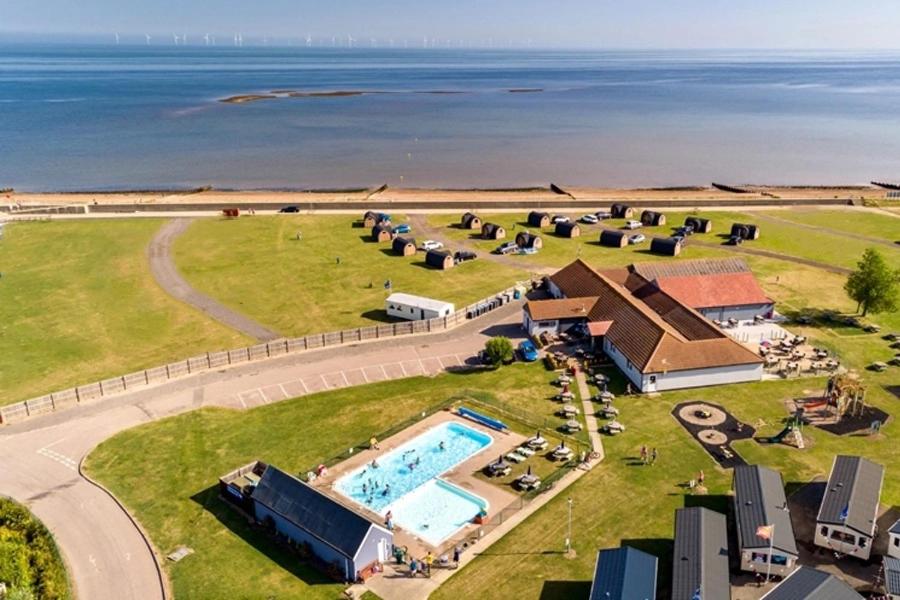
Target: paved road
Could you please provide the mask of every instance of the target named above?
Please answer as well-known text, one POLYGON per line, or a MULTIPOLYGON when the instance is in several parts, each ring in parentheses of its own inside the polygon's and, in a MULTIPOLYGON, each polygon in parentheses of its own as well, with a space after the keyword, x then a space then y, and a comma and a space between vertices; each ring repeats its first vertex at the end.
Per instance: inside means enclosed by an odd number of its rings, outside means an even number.
POLYGON ((421 374, 429 375, 458 368, 482 348, 487 337, 500 334, 521 339, 521 303, 512 303, 488 315, 447 332, 324 349, 236 366, 228 370, 204 373, 54 413, 0 429, 0 491, 28 505, 50 527, 66 559, 80 599, 106 598, 152 600, 164 598, 153 555, 142 535, 110 496, 78 475, 78 463, 98 444, 121 430, 209 405, 242 409, 318 391, 421 374))
POLYGON ((189 218, 178 218, 170 221, 163 225, 151 241, 148 251, 151 272, 155 280, 168 294, 181 301, 191 305, 205 313, 212 318, 252 338, 262 341, 268 341, 284 337, 269 329, 250 318, 231 309, 192 287, 180 274, 171 255, 171 248, 174 241, 187 230, 193 220, 189 218))

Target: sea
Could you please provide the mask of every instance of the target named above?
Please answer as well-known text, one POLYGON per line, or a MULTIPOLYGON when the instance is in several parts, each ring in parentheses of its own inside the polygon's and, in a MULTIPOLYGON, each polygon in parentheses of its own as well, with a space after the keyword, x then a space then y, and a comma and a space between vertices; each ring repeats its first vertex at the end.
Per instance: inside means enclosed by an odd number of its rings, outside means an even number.
POLYGON ((749 183, 815 185, 863 184, 873 180, 900 181, 900 52, 731 51, 579 51, 86 45, 22 43, 0 44, 0 188, 35 191, 166 189, 211 186, 226 189, 345 189, 376 186, 475 188, 546 186, 551 182, 572 186, 654 187, 749 183), (239 104, 219 101, 235 95, 266 94, 274 90, 298 93, 239 104))

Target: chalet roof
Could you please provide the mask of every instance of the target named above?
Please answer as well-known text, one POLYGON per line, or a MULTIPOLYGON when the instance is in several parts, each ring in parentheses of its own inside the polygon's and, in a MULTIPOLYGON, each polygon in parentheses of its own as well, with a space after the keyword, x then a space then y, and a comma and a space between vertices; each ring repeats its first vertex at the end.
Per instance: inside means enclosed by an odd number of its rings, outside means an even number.
POLYGON ((730 588, 727 527, 725 515, 702 507, 690 507, 676 510, 672 581, 672 600, 693 600, 696 590, 702 589, 704 597, 719 600, 730 600, 730 588))
POLYGON ((656 596, 657 558, 634 548, 623 546, 624 547, 600 550, 598 554, 593 582, 591 587, 590 600, 654 600, 656 596))
POLYGON ((862 596, 844 582, 825 572, 803 566, 794 571, 778 585, 762 597, 762 600, 862 600, 862 596))
POLYGON ((774 526, 774 537, 771 545, 776 549, 796 556, 798 552, 781 476, 778 472, 759 465, 743 465, 735 467, 733 477, 735 516, 738 533, 738 540, 741 550, 754 548, 767 549, 771 542, 757 535, 758 528, 762 526, 774 526))
POLYGON ((865 535, 874 536, 878 509, 884 474, 884 467, 862 457, 840 455, 835 457, 832 469, 816 522, 845 526, 865 535))

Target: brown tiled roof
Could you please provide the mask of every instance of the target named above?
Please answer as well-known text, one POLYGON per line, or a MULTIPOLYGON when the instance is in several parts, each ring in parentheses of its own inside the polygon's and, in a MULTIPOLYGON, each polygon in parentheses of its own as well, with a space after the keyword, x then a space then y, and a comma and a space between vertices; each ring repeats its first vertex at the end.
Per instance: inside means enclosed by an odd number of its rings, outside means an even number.
POLYGON ((597 301, 597 297, 578 297, 576 298, 553 299, 547 300, 534 300, 526 303, 526 309, 533 320, 552 320, 572 318, 586 318, 588 313, 597 301))
POLYGON ((768 304, 772 302, 759 285, 752 273, 725 273, 704 275, 663 277, 656 280, 655 284, 662 290, 686 305, 696 308, 768 304))
POLYGON ((695 311, 656 289, 646 289, 646 283, 633 295, 626 287, 594 269, 579 259, 550 277, 567 297, 565 301, 576 300, 568 307, 579 306, 578 301, 594 302, 587 316, 588 321, 612 321, 606 337, 642 372, 657 372, 757 363, 762 360, 752 351, 739 344, 724 334, 695 311))
POLYGON ((743 259, 737 258, 725 258, 723 259, 705 259, 683 260, 647 263, 636 263, 631 266, 630 270, 636 273, 648 281, 652 281, 660 278, 667 277, 707 275, 727 273, 746 273, 752 271, 743 259))
POLYGON ((592 336, 602 336, 607 334, 612 324, 612 321, 591 321, 587 323, 588 332, 592 336))

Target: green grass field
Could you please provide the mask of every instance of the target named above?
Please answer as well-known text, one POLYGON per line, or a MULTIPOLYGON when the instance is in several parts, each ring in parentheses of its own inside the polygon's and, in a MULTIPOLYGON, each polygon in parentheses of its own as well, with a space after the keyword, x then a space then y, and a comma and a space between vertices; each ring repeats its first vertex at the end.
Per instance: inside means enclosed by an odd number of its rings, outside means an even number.
POLYGON ((833 230, 847 232, 892 241, 900 240, 900 219, 879 213, 859 211, 854 212, 829 210, 794 210, 773 211, 765 214, 795 222, 822 227, 833 230))
POLYGON ((542 415, 550 415, 556 405, 547 398, 552 389, 547 383, 554 377, 537 364, 516 365, 492 372, 397 381, 308 396, 246 412, 205 409, 126 431, 101 444, 88 458, 87 471, 110 487, 148 530, 157 548, 165 554, 184 543, 196 552, 177 564, 165 563, 177 598, 253 598, 262 585, 270 597, 334 599, 343 587, 330 582, 274 547, 265 537, 248 528, 247 523, 217 498, 217 477, 258 457, 294 473, 303 472, 356 444, 366 444, 369 437, 430 406, 463 393, 489 398, 542 415))
MULTIPOLYGON (((459 308, 510 286, 528 274, 517 269, 482 260, 467 262, 445 272, 425 267, 423 254, 407 257, 393 256, 389 243, 379 244, 369 241, 369 229, 352 227, 354 216, 308 216, 280 215, 275 217, 258 217, 236 220, 206 219, 196 222, 176 243, 176 261, 180 270, 195 286, 233 308, 286 335, 298 335, 368 325, 384 319, 385 280, 391 279, 394 291, 434 297, 455 303, 459 308), (302 240, 295 240, 298 231, 302 233, 302 240)), ((403 222, 401 215, 395 215, 396 222, 403 222)))
POLYGON ((0 495, 0 581, 6 585, 6 598, 13 600, 65 600, 71 597, 71 593, 65 565, 50 531, 24 506, 0 495))
POLYGON ((16 223, 5 226, 0 248, 0 405, 48 392, 165 363, 211 349, 242 346, 250 341, 168 296, 156 285, 149 271, 145 248, 163 221, 154 219, 96 220, 16 223))

